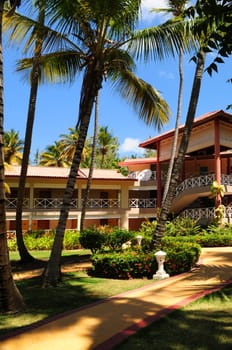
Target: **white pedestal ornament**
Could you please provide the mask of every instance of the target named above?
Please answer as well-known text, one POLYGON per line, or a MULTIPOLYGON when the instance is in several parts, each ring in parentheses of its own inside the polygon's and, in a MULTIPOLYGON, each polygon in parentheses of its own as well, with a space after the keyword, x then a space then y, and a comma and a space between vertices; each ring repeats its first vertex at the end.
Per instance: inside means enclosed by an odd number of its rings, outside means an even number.
POLYGON ((137 237, 136 235, 137 243, 140 247, 141 245, 142 237, 143 236, 139 235, 137 237))
POLYGON ((169 277, 169 276, 164 269, 164 265, 166 254, 165 252, 160 250, 161 251, 156 252, 155 254, 158 265, 158 269, 156 273, 156 274, 153 275, 153 279, 164 279, 169 277))

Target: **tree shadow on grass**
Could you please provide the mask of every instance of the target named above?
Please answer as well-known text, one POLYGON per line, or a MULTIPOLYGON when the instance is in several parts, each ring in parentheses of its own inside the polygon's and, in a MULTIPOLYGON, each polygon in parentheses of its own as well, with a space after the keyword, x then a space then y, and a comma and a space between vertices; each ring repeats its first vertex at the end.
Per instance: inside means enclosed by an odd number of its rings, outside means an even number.
POLYGON ((141 330, 136 334, 128 338, 118 345, 112 348, 115 350, 126 350, 130 349, 137 350, 152 350, 156 349, 163 350, 232 350, 232 344, 232 285, 220 291, 209 295, 190 304, 183 309, 176 311, 153 323, 149 326, 141 330))

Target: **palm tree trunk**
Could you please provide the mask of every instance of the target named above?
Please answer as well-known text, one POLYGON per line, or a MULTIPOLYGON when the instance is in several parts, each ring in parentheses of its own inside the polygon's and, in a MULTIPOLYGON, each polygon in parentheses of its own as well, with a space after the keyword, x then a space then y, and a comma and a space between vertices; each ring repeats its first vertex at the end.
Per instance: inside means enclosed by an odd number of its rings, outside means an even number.
MULTIPOLYGON (((31 85, 29 101, 26 130, 24 146, 22 163, 21 168, 21 172, 19 180, 16 214, 16 236, 18 248, 22 264, 23 263, 27 263, 35 260, 28 251, 24 243, 22 231, 22 220, 23 202, 25 191, 26 179, 28 166, 31 147, 32 135, 34 122, 38 88, 40 73, 40 60, 42 49, 43 41, 43 37, 38 31, 38 35, 36 40, 32 71, 31 74, 31 85)), ((45 7, 44 2, 39 10, 39 23, 42 25, 45 19, 45 7)))
POLYGON ((153 237, 152 246, 160 246, 162 237, 165 229, 165 224, 168 218, 168 216, 173 199, 175 195, 175 190, 179 180, 179 175, 181 172, 184 162, 185 157, 193 124, 200 92, 205 61, 205 53, 201 50, 198 55, 198 58, 195 73, 192 89, 189 105, 187 116, 184 129, 179 148, 177 158, 174 164, 172 175, 170 183, 170 187, 162 206, 158 220, 156 230, 153 237))
POLYGON ((177 146, 178 137, 179 129, 179 123, 181 115, 182 102, 183 88, 183 54, 182 49, 180 46, 179 59, 179 88, 178 99, 177 114, 176 118, 174 136, 171 153, 171 156, 168 169, 167 176, 165 183, 165 185, 162 202, 163 204, 165 201, 166 196, 169 190, 170 182, 171 180, 175 157, 177 146))
POLYGON ((68 217, 70 205, 74 189, 77 174, 81 160, 82 153, 87 135, 92 109, 93 109, 94 101, 100 88, 101 88, 103 72, 98 62, 93 62, 91 66, 88 67, 83 79, 81 99, 80 98, 79 117, 77 125, 79 129, 79 136, 68 179, 65 191, 55 238, 49 261, 43 275, 43 286, 51 285, 55 286, 60 281, 61 275, 61 268, 60 270, 63 241, 66 224, 68 217))
POLYGON ((91 189, 92 178, 96 160, 96 147, 97 141, 98 125, 99 105, 99 90, 98 92, 95 101, 95 110, 94 129, 93 143, 92 150, 91 161, 89 171, 86 188, 82 206, 81 218, 80 225, 80 231, 82 232, 84 227, 84 223, 86 211, 87 202, 89 197, 90 187, 91 189))
POLYGON ((2 45, 2 18, 4 5, 4 1, 0 1, 0 313, 13 312, 19 311, 24 305, 23 299, 13 280, 7 244, 6 219, 5 196, 4 183, 5 179, 4 172, 4 145, 3 138, 4 134, 3 123, 4 118, 3 107, 3 68, 2 45))

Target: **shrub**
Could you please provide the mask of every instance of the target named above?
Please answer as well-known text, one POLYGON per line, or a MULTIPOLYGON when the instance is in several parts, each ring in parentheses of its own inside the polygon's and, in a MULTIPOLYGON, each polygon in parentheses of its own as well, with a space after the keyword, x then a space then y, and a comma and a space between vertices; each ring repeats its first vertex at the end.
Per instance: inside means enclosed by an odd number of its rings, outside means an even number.
POLYGON ((166 247, 164 244, 164 250, 167 254, 166 259, 165 268, 167 272, 171 275, 175 275, 181 273, 189 271, 193 268, 199 259, 201 251, 201 249, 200 245, 196 243, 186 242, 179 242, 177 241, 172 244, 169 243, 166 247))
POLYGON ((172 236, 191 236, 199 234, 201 230, 200 226, 196 224, 196 221, 188 217, 180 218, 182 217, 177 217, 172 221, 168 221, 165 226, 165 235, 172 236))
POLYGON ((129 231, 124 229, 116 228, 115 228, 113 232, 107 235, 107 236, 105 244, 112 250, 121 250, 122 246, 122 244, 128 241, 131 241, 133 245, 137 243, 136 239, 136 235, 138 235, 133 231, 129 231))
POLYGON ((101 250, 105 242, 105 234, 100 232, 96 227, 89 227, 81 232, 80 235, 79 239, 80 243, 83 248, 90 249, 92 253, 96 253, 99 250, 101 250))
POLYGON ((68 250, 75 249, 79 249, 81 248, 80 239, 80 232, 76 230, 66 230, 65 232, 63 245, 64 249, 68 250))
MULTIPOLYGON (((55 231, 53 230, 49 230, 41 231, 43 230, 39 230, 30 232, 24 234, 24 241, 26 246, 28 250, 49 250, 52 248, 54 240, 55 235, 55 231)), ((65 232, 63 244, 64 249, 77 249, 81 248, 81 246, 79 240, 79 231, 67 230, 65 232)), ((8 247, 10 251, 15 251, 19 248, 17 248, 16 238, 12 238, 8 239, 8 247)))
MULTIPOLYGON (((146 253, 139 249, 135 251, 130 250, 122 252, 115 252, 96 254, 91 257, 93 266, 89 271, 90 276, 119 279, 142 278, 144 277, 151 278, 158 268, 154 252, 146 253)), ((174 242, 163 247, 166 254, 165 270, 171 275, 189 271, 195 265, 199 258, 201 249, 199 245, 195 243, 188 243, 190 242, 181 243, 172 241, 174 242)))
POLYGON ((47 236, 43 236, 35 238, 33 236, 29 235, 25 235, 24 237, 24 241, 26 246, 28 250, 50 250, 52 247, 54 240, 54 236, 51 235, 47 236))
POLYGON ((203 247, 231 246, 232 244, 232 233, 227 233, 227 231, 224 233, 213 233, 209 233, 206 231, 201 232, 203 233, 193 236, 178 236, 178 239, 177 237, 165 236, 162 238, 162 244, 166 246, 170 245, 177 243, 183 244, 187 242, 196 243, 203 247))
POLYGON ((142 248, 145 252, 146 251, 150 250, 151 244, 155 230, 156 230, 157 222, 158 221, 151 221, 147 220, 142 223, 139 233, 143 237, 142 242, 142 248))
POLYGON ((17 246, 16 238, 10 238, 12 239, 8 239, 7 242, 9 251, 17 251, 18 247, 17 246))
POLYGON ((153 253, 147 254, 141 252, 129 251, 125 251, 120 253, 116 252, 107 253, 101 254, 96 254, 91 257, 93 267, 88 271, 89 275, 99 277, 118 279, 143 278, 144 277, 151 278, 157 265, 154 254, 153 253))

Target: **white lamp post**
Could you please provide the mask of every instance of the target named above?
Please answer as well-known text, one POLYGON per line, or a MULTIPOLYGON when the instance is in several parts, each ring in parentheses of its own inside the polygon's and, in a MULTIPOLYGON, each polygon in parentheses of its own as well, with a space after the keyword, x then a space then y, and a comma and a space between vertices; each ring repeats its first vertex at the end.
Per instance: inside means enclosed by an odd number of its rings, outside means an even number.
POLYGON ((136 235, 137 242, 140 247, 141 245, 142 237, 143 236, 139 235, 137 237, 136 235))
POLYGON ((158 265, 158 269, 156 273, 156 274, 153 275, 153 279, 164 279, 169 277, 169 276, 164 269, 164 265, 166 254, 165 252, 160 250, 161 251, 156 252, 155 254, 158 265))

